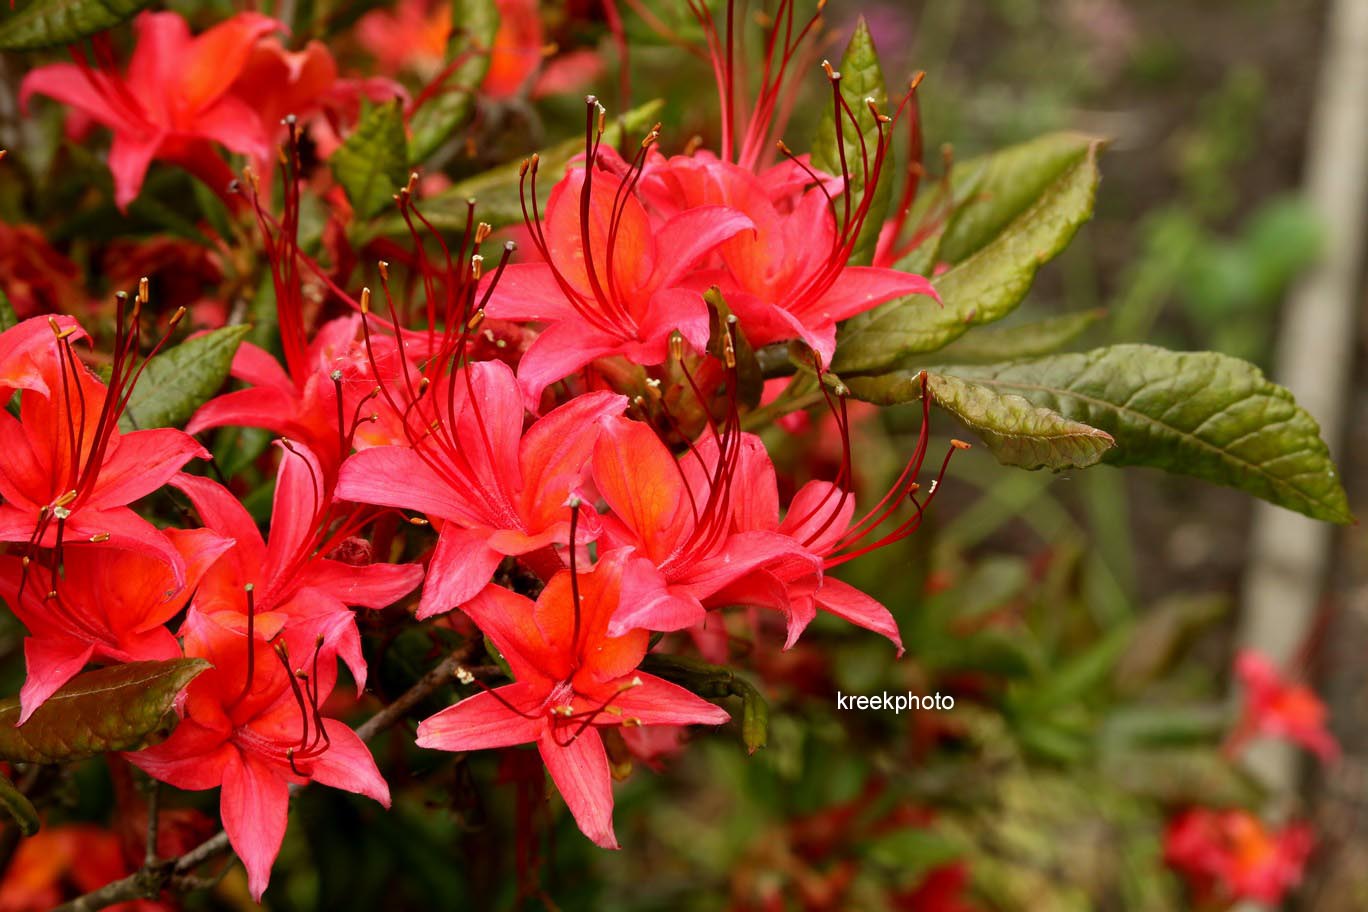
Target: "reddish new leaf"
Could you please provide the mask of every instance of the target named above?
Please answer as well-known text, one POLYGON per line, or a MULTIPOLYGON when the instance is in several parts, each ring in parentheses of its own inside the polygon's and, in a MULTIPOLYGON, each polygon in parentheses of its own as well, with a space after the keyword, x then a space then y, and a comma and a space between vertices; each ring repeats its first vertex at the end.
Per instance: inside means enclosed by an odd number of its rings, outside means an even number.
POLYGON ((103 752, 137 749, 162 724, 180 690, 210 665, 201 659, 179 659, 162 662, 138 662, 101 668, 78 675, 53 695, 20 727, 15 727, 21 710, 17 697, 0 702, 0 759, 36 763, 59 763, 82 759, 103 752))

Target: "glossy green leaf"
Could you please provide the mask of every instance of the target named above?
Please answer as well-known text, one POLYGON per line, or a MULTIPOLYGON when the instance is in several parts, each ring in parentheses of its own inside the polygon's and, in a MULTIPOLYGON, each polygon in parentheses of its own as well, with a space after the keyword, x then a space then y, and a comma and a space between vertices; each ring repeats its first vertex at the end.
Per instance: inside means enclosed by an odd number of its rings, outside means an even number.
POLYGON ((1037 204, 1037 200, 1056 182, 1095 150, 1100 141, 1097 137, 1075 132, 1056 132, 958 164, 955 169, 956 183, 972 183, 974 193, 951 216, 938 249, 938 260, 957 265, 982 248, 1006 230, 1009 224, 1037 204))
POLYGON ((1106 314, 1101 308, 1047 317, 1028 323, 1011 326, 993 326, 976 327, 935 353, 934 358, 938 364, 980 364, 1052 354, 1071 344, 1106 314))
POLYGON ((38 708, 22 726, 15 727, 21 710, 17 697, 0 702, 0 760, 39 763, 65 763, 105 752, 136 750, 161 727, 178 693, 210 664, 201 659, 189 658, 160 662, 139 662, 106 667, 77 675, 38 708))
MULTIPOLYGON (((949 412, 977 434, 1002 463, 1030 469, 1043 468, 1059 469, 1085 467, 1097 463, 1115 444, 1110 434, 1033 403, 1019 394, 1006 392, 942 373, 928 373, 926 386, 934 404, 949 412)), ((872 377, 852 377, 846 383, 854 397, 884 405, 917 400, 921 394, 921 372, 901 371, 872 377)))
POLYGON ((17 825, 22 835, 29 836, 37 832, 40 826, 40 820, 36 810, 26 796, 18 790, 6 776, 0 773, 0 811, 17 825))
POLYGON ((1005 394, 1018 394, 1038 405, 1112 434, 1117 444, 1103 459, 1115 465, 1146 465, 1236 488, 1311 517, 1341 524, 1353 522, 1341 481, 1314 419, 1296 404, 1290 392, 1268 381, 1255 365, 1213 352, 1174 352, 1146 345, 1118 345, 1090 351, 994 365, 949 367, 953 375, 1005 394))
POLYGON ((334 176, 344 189, 357 217, 367 219, 377 214, 392 203, 393 196, 406 182, 408 175, 408 148, 401 105, 397 100, 371 107, 363 113, 360 122, 329 160, 334 176))
MULTIPOLYGON (((838 143, 836 112, 832 93, 825 93, 826 109, 813 140, 811 162, 814 167, 829 174, 841 176, 844 162, 853 206, 863 198, 871 176, 864 165, 866 161, 872 166, 879 137, 879 127, 867 103, 872 100, 881 112, 887 105, 886 84, 871 32, 866 21, 860 17, 839 66, 841 95, 856 118, 853 124, 847 114, 840 122, 840 139, 838 143)), ((873 195, 865 223, 852 252, 850 263, 867 264, 871 259, 888 204, 891 189, 890 170, 886 161, 878 185, 870 191, 873 195)))
POLYGON ((1018 215, 987 243, 934 281, 941 303, 927 296, 915 295, 893 300, 846 322, 841 331, 832 369, 844 374, 871 372, 891 366, 912 354, 937 351, 975 326, 999 320, 1013 310, 1027 294, 1039 267, 1062 251, 1079 228, 1091 216, 1098 182, 1097 153, 1100 143, 1093 141, 1057 178, 1033 194, 1031 204, 1021 209, 1018 215))
MULTIPOLYGON (((426 218, 437 228, 444 231, 462 231, 466 227, 468 202, 473 199, 477 204, 477 218, 496 227, 521 222, 523 217, 519 193, 521 161, 514 161, 459 181, 441 192, 417 201, 426 218)), ((584 150, 583 138, 571 138, 538 153, 539 162, 537 186, 539 201, 543 206, 550 189, 563 175, 566 165, 584 150)), ((625 132, 629 138, 648 129, 663 106, 663 101, 655 100, 631 110, 621 118, 609 119, 603 142, 617 145, 625 132)), ((381 221, 376 228, 379 235, 407 235, 408 229, 402 218, 395 216, 381 221)))
POLYGON ((158 427, 177 427, 183 425, 197 409, 217 392, 228 378, 232 361, 241 342, 251 329, 247 324, 226 327, 193 337, 149 360, 131 395, 120 425, 125 430, 158 427))
POLYGON ((33 0, 12 12, 6 10, 4 18, 0 23, 0 50, 31 50, 77 43, 82 39, 110 28, 128 19, 149 4, 149 0, 33 0))
POLYGON ((467 121, 474 109, 477 90, 489 67, 490 53, 499 25, 499 14, 494 0, 451 0, 454 28, 448 45, 447 62, 461 60, 447 77, 443 90, 425 101, 410 117, 409 160, 416 165, 423 162, 436 151, 467 121))

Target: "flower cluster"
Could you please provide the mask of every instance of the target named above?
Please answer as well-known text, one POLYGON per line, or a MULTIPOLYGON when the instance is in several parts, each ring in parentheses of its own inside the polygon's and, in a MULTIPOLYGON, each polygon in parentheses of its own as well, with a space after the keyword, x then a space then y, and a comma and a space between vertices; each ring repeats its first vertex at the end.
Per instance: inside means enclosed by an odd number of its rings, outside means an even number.
MULTIPOLYGON (((917 76, 889 93, 866 22, 856 27, 839 69, 823 59, 823 2, 718 3, 628 4, 630 29, 615 3, 399 0, 383 8, 241 11, 201 28, 195 12, 143 12, 102 33, 74 13, 26 20, 71 57, 25 70, 16 100, 73 140, 108 139, 108 156, 74 155, 85 184, 73 229, 0 224, 0 598, 23 627, 24 678, 0 760, 13 761, 17 788, 0 774, 0 800, 24 827, 38 826, 32 766, 105 754, 121 818, 118 838, 49 816, 47 833, 22 848, 29 881, 0 865, 0 908, 35 906, 115 878, 98 902, 161 901, 230 844, 259 902, 285 843, 291 794, 313 782, 389 805, 410 798, 414 756, 461 771, 466 752, 502 749, 499 781, 516 786, 519 897, 538 894, 537 802, 552 782, 588 851, 617 848, 613 784, 637 761, 653 770, 716 727, 732 726, 752 753, 768 738, 768 702, 851 692, 885 674, 910 694, 945 685, 967 710, 840 720, 879 739, 880 749, 828 774, 786 744, 772 765, 804 798, 736 845, 735 908, 778 908, 790 881, 809 908, 863 905, 950 910, 1008 907, 1043 883, 1008 889, 991 858, 1016 822, 997 823, 1046 760, 1059 795, 1100 785, 1090 768, 1067 784, 1057 764, 1090 765, 1105 686, 1135 629, 1061 617, 1036 637, 1025 591, 1076 574, 1017 567, 980 586, 953 542, 898 564, 882 593, 916 602, 898 617, 842 566, 917 533, 964 441, 932 442, 933 399, 978 434, 1001 461, 1032 469, 1085 469, 1111 454, 1233 485, 1326 519, 1352 518, 1313 423, 1248 364, 1127 344, 1057 356, 1092 319, 1008 329, 978 348, 959 337, 1008 313, 1092 209, 1101 139, 1064 133, 951 174, 952 159, 924 194, 917 76), (655 120, 663 105, 631 106, 629 54, 646 31, 712 69, 718 104, 699 138, 655 120), (136 796, 146 778, 186 792, 218 790, 219 837, 212 815, 136 796), (786 142, 804 83, 815 90, 807 152, 786 142), (613 58, 622 77, 611 106, 580 92, 613 58), (936 782, 907 783, 890 771, 932 759, 936 782), (905 634, 918 659, 871 669, 865 655, 903 656, 905 634), (140 675, 146 662, 176 679, 159 695, 140 675), (132 703, 105 695, 119 674, 134 679, 132 703), (431 648, 421 662, 389 661, 416 642, 431 648), (1268 477, 1213 468, 1212 452, 1268 477), (543 144, 542 126, 558 122, 573 138, 543 144), (875 430, 878 405, 909 405, 875 430), (1167 363, 1185 384, 1155 383, 1167 363)), ((1300 877, 1312 840, 1300 823, 1275 831, 1247 812, 1188 805, 1188 794, 1150 809, 1170 823, 1162 856, 1203 904, 1279 899, 1300 877)), ((1233 764, 1252 737, 1286 737, 1330 762, 1338 753, 1319 700, 1259 656, 1236 663, 1249 700, 1214 764, 1233 764)))
MULTIPOLYGON (((1293 822, 1276 829, 1245 810, 1191 807, 1171 819, 1165 835, 1165 860, 1188 880, 1198 903, 1220 908, 1237 901, 1281 902, 1287 891, 1298 884, 1316 841, 1309 824, 1293 822)), ((1326 764, 1337 760, 1340 745, 1326 727, 1327 708, 1308 686, 1288 680, 1265 655, 1245 650, 1237 656, 1235 672, 1245 692, 1240 715, 1225 744, 1225 751, 1234 757, 1255 737, 1283 738, 1310 751, 1326 764)))
MULTIPOLYGON (((605 109, 587 99, 584 152, 540 200, 538 158, 523 163, 524 250, 505 242, 496 269, 484 266, 491 230, 472 213, 460 242, 449 245, 420 212, 415 179, 395 197, 414 241, 405 262, 418 307, 391 288, 389 262, 379 263, 384 302, 331 287, 345 313, 317 322, 306 307, 305 284, 323 273, 299 248, 300 136, 325 141, 360 96, 389 93, 389 83, 342 80, 322 45, 284 52, 274 20, 245 12, 194 38, 176 13, 142 13, 126 72, 97 40, 98 69, 82 59, 32 70, 23 88, 70 104, 70 131, 98 121, 115 132, 110 158, 119 206, 131 203, 153 158, 175 162, 227 192, 214 142, 257 163, 231 196, 256 218, 273 280, 283 362, 248 341, 238 348, 231 374, 246 385, 204 403, 183 430, 120 428, 142 366, 147 283, 119 303, 109 378, 96 374, 86 332, 71 318, 32 317, 0 336, 0 378, 7 398, 20 391, 18 417, 0 411, 9 446, 0 455, 0 537, 17 545, 0 563, 0 593, 27 627, 24 720, 86 665, 197 657, 211 666, 186 689, 172 735, 127 759, 156 779, 190 791, 220 787, 222 822, 259 898, 285 833, 289 787, 313 781, 389 802, 389 789, 357 733, 324 711, 344 663, 359 694, 368 676, 354 610, 387 608, 417 589, 416 621, 462 613, 494 645, 512 683, 487 687, 421 723, 417 745, 453 752, 533 743, 584 834, 614 848, 610 764, 600 732, 622 730, 646 757, 651 745, 636 728, 726 723, 726 710, 640 667, 660 634, 685 630, 708 655, 726 657, 717 611, 781 611, 791 647, 820 609, 881 634, 903 651, 897 624, 883 604, 828 574, 835 565, 914 532, 936 485, 920 495, 927 429, 894 488, 857 518, 845 391, 827 372, 838 322, 897 296, 935 293, 919 274, 850 263, 890 146, 891 118, 869 102, 875 140, 867 141, 831 67, 832 115, 859 144, 859 173, 826 174, 782 144, 783 161, 763 165, 761 124, 778 88, 767 83, 741 154, 698 150, 668 158, 657 151, 658 124, 628 158, 605 142, 605 109), (740 359, 755 346, 793 340, 844 444, 836 477, 808 482, 783 504, 767 445, 742 425, 753 405, 740 359), (231 487, 189 469, 210 455, 192 435, 235 425, 276 433, 275 487, 266 535, 231 487), (164 490, 195 523, 157 529, 129 506, 164 490), (277 170, 270 146, 283 140, 284 214, 276 219, 258 194, 260 169, 277 170), (263 80, 289 89, 262 94, 263 80)), ((361 34, 381 55, 411 23, 370 19, 361 34)))

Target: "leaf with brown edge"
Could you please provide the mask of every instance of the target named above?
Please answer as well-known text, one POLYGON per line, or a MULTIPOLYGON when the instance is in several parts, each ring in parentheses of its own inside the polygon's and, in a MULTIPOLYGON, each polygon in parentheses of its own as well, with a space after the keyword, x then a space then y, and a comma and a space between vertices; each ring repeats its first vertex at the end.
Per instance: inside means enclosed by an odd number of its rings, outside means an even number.
POLYGON ((139 749, 150 735, 159 729, 181 690, 210 665, 202 659, 188 658, 159 662, 136 662, 83 672, 61 688, 31 715, 24 725, 15 727, 21 710, 17 697, 0 702, 0 760, 51 764, 73 761, 108 752, 139 749))
POLYGON ((999 393, 1019 395, 1034 404, 1109 433, 1117 443, 1102 459, 1108 464, 1150 466, 1232 487, 1316 519, 1342 524, 1354 522, 1340 476, 1314 418, 1298 405, 1289 391, 1267 380, 1257 366, 1216 352, 1175 352, 1146 345, 1116 345, 1081 353, 1056 355, 990 365, 945 367, 944 372, 999 393))
POLYGON ((1085 146, 1071 165, 1032 197, 1033 201, 968 256, 933 281, 941 301, 922 294, 895 299, 848 320, 842 327, 832 368, 841 374, 872 373, 906 363, 907 356, 940 350, 972 328, 1002 319, 1014 310, 1026 296, 1040 267, 1061 252, 1082 224, 1091 217, 1100 176, 1096 161, 1102 141, 1096 140, 1085 146))
MULTIPOLYGON (((1035 404, 1020 395, 1004 393, 982 385, 940 373, 927 373, 927 389, 933 403, 952 414, 981 438, 1001 463, 1029 469, 1048 468, 1056 470, 1086 467, 1097 463, 1116 444, 1110 434, 1035 404)), ((921 372, 900 371, 874 377, 852 377, 845 382, 856 398, 886 405, 919 399, 921 395, 921 372)))

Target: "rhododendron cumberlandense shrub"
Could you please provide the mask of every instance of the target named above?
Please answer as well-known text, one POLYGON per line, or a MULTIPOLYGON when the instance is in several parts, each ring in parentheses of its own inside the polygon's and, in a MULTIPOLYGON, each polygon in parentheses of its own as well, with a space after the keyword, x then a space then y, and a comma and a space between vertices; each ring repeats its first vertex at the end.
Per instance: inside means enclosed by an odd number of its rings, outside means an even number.
MULTIPOLYGON (((924 162, 918 75, 884 72, 864 22, 828 25, 820 4, 451 2, 148 9, 145 0, 21 0, 0 21, 27 127, 0 167, 6 199, 25 199, 30 224, 0 225, 0 430, 0 594, 15 620, 16 697, 0 706, 8 837, 0 842, 0 907, 39 908, 86 891, 82 910, 141 900, 161 908, 197 892, 285 901, 486 908, 521 902, 604 908, 585 884, 601 855, 675 826, 656 812, 704 785, 696 774, 660 780, 705 759, 740 776, 711 775, 713 827, 750 806, 745 776, 775 750, 792 765, 803 696, 830 705, 839 687, 827 663, 856 649, 867 674, 957 695, 958 707, 915 729, 890 711, 879 744, 906 746, 832 793, 802 785, 765 826, 789 865, 731 884, 735 908, 1020 909, 1029 890, 982 822, 1024 814, 1048 834, 1050 816, 1012 803, 1007 785, 1041 782, 1040 808, 1063 808, 1048 790, 1083 783, 1112 817, 1140 820, 1155 877, 1128 893, 1148 909, 1185 894, 1202 908, 1278 898, 1297 880, 1314 836, 1262 822, 1236 760, 1254 738, 1290 738, 1330 763, 1338 751, 1315 695, 1257 654, 1240 657, 1243 712, 1185 728, 1187 740, 1118 735, 1098 749, 1093 716, 1076 712, 1152 633, 1143 623, 1097 630, 1069 655, 1032 638, 1023 619, 956 616, 973 574, 939 574, 908 599, 858 574, 867 560, 917 575, 919 530, 943 512, 947 473, 973 443, 1016 469, 1080 470, 1099 464, 1152 466, 1226 485, 1329 523, 1352 520, 1315 422, 1253 366, 1219 354, 1123 345, 1064 353, 1088 320, 996 327, 1092 213, 1105 141, 1063 132, 971 160, 924 162), (699 137, 672 128, 677 106, 647 100, 628 75, 638 48, 696 64, 717 86, 699 137), (397 845, 428 867, 368 894, 356 872, 397 845), (892 473, 872 468, 865 441, 883 406, 903 422, 892 473), (995 786, 937 792, 981 767, 990 743, 995 786), (83 791, 107 795, 102 830, 83 791), (97 266, 107 247, 127 280, 97 266), (316 851, 319 881, 296 880, 316 851)), ((732 829, 729 854, 765 869, 732 829)), ((1051 599, 1038 575, 1016 597, 1051 599)), ((865 762, 854 740, 827 752, 865 762)))

